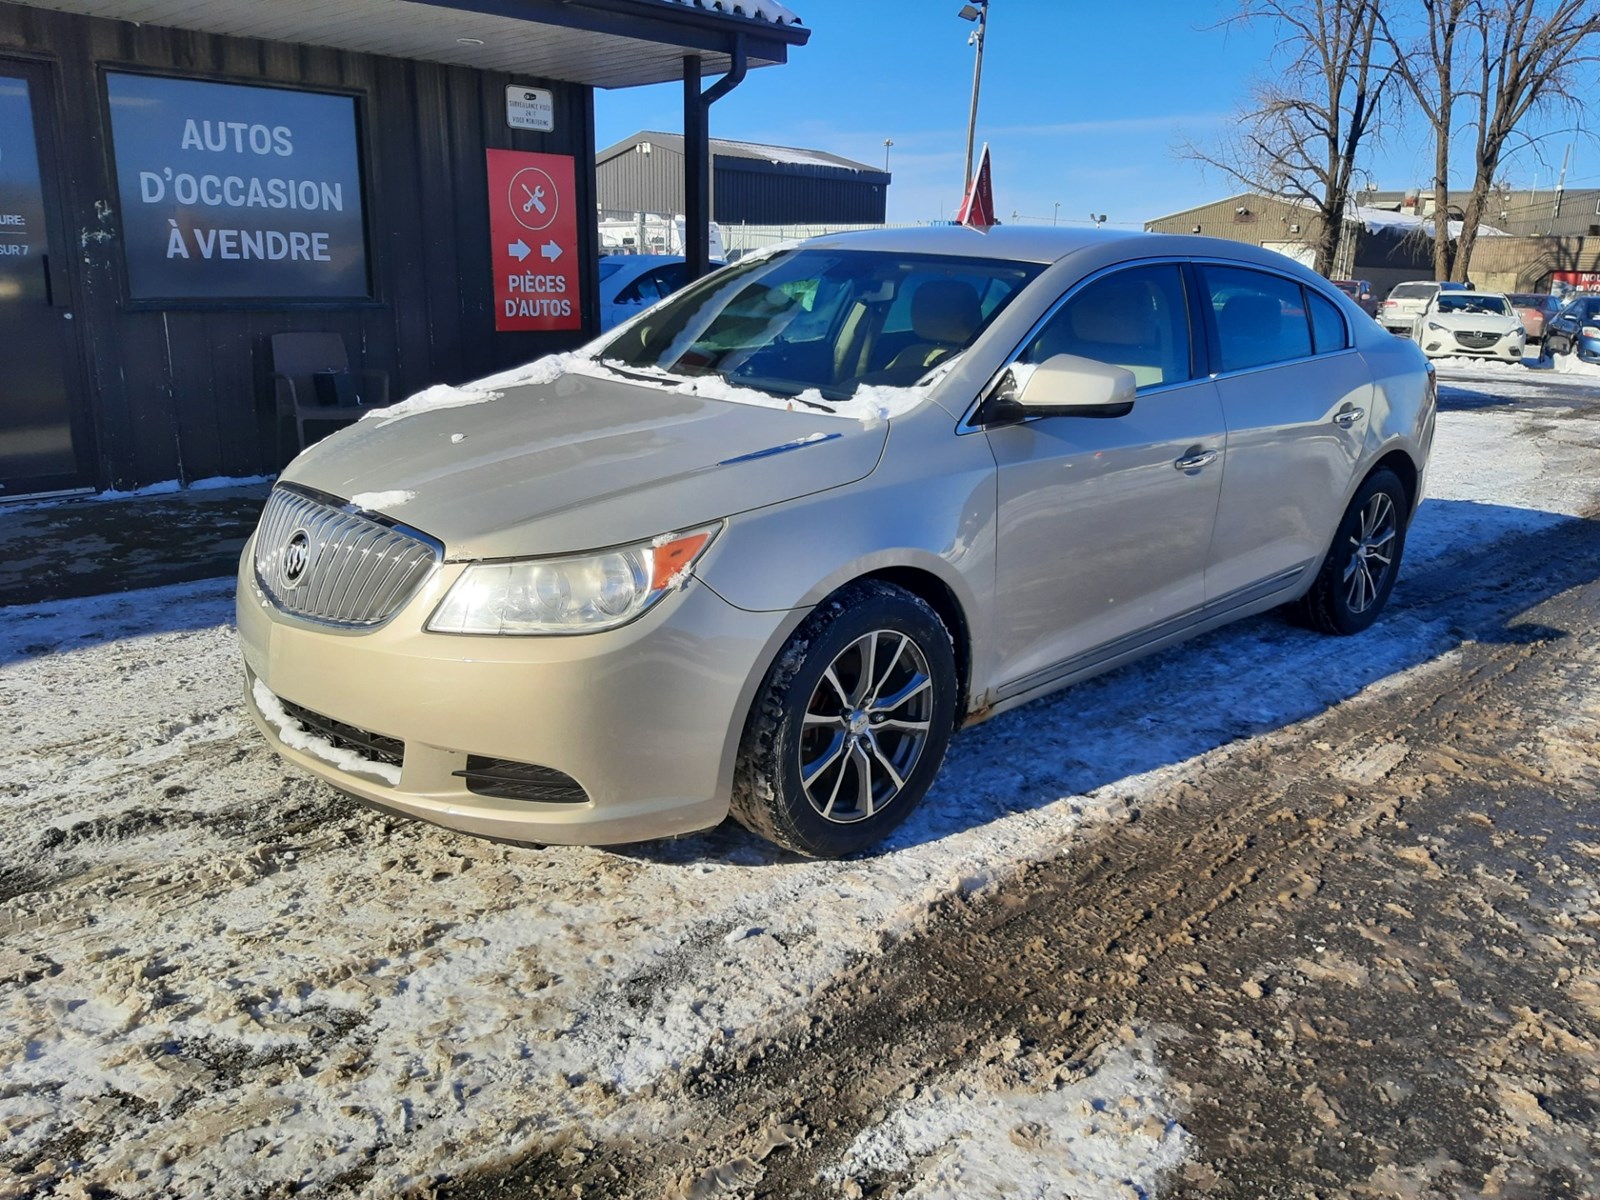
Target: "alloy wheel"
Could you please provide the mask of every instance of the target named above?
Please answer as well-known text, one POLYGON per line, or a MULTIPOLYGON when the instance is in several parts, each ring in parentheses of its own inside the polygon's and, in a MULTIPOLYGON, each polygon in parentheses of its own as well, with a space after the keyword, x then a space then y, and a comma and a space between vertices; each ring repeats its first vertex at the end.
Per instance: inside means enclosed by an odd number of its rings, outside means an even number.
POLYGON ((1365 612, 1377 601, 1393 565, 1397 531, 1396 507, 1387 492, 1379 491, 1373 494, 1361 511, 1358 530, 1352 532, 1349 538, 1351 553, 1343 573, 1344 597, 1350 613, 1358 615, 1365 612))
POLYGON ((935 699, 933 682, 925 656, 912 637, 894 630, 875 630, 854 641, 836 656, 823 673, 806 704, 798 752, 799 778, 807 800, 820 817, 836 824, 848 824, 868 819, 892 803, 904 788, 928 740, 935 699))

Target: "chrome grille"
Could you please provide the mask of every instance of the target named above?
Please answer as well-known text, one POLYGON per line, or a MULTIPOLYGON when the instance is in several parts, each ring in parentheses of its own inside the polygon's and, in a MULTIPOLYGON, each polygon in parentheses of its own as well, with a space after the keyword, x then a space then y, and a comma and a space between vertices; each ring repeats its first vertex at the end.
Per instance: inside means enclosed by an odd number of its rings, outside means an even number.
POLYGON ((291 485, 280 485, 272 491, 257 530, 253 563, 259 584, 276 605, 284 611, 305 618, 344 626, 369 627, 384 623, 408 601, 442 558, 442 546, 420 532, 379 520, 338 501, 291 485))

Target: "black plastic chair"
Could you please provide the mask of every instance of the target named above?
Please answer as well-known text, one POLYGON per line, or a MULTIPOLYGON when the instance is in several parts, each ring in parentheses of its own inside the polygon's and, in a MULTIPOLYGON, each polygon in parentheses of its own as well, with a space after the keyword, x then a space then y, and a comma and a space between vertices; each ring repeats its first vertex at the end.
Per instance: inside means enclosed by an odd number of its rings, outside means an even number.
POLYGON ((343 336, 332 332, 296 332, 271 336, 272 380, 277 415, 293 419, 299 451, 307 447, 306 424, 313 421, 347 422, 389 402, 389 378, 386 371, 350 368, 343 336))

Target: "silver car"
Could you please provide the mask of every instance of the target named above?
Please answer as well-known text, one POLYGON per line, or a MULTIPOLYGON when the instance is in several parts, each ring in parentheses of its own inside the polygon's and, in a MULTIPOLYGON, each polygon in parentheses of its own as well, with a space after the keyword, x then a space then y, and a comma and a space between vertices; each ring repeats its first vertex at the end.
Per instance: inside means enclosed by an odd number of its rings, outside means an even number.
POLYGON ((585 349, 459 390, 436 389, 320 442, 286 469, 240 562, 238 617, 248 709, 281 755, 369 802, 473 833, 536 842, 605 844, 687 833, 734 816, 749 828, 803 855, 845 856, 883 839, 923 799, 955 730, 1225 623, 1287 603, 1314 628, 1351 635, 1369 626, 1388 600, 1422 490, 1436 413, 1432 375, 1416 345, 1389 337, 1331 284, 1271 252, 1206 238, 1038 229, 935 228, 836 235, 750 257, 682 291, 585 349))

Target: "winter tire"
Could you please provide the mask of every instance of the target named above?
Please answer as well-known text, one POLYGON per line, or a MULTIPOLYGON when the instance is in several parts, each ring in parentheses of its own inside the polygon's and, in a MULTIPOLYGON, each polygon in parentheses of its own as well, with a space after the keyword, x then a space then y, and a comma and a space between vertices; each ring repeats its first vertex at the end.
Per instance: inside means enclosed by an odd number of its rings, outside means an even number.
POLYGON ((846 586, 821 604, 787 642, 757 693, 742 739, 732 801, 732 813, 746 828, 790 850, 812 857, 843 857, 879 842, 901 823, 921 800, 940 766, 954 726, 957 685, 954 652, 949 632, 929 604, 903 589, 880 581, 864 581, 846 586))
POLYGON ((1299 614, 1310 627, 1341 636, 1358 633, 1371 626, 1386 605, 1400 567, 1410 501, 1397 476, 1386 468, 1373 472, 1357 491, 1339 525, 1332 544, 1311 587, 1299 605, 1299 614))

